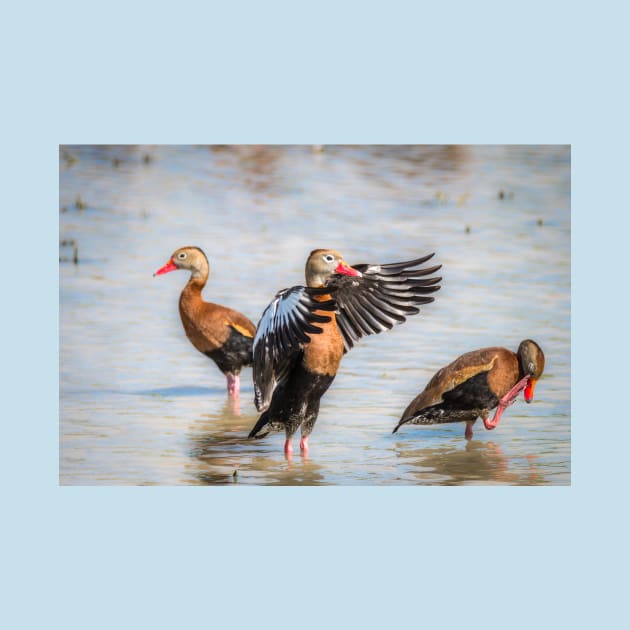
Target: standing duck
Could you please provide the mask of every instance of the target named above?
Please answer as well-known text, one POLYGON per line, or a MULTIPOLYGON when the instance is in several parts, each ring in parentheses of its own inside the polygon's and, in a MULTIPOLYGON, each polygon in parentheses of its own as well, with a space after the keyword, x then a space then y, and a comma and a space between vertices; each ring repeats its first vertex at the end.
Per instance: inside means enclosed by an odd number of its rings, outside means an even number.
POLYGON ((515 401, 519 393, 523 390, 526 403, 532 402, 536 383, 543 372, 545 361, 543 352, 536 342, 528 339, 521 342, 516 353, 501 347, 489 347, 465 353, 435 374, 424 389, 408 406, 395 429, 394 433, 404 424, 434 424, 466 421, 465 437, 470 440, 473 435, 473 426, 478 416, 482 417, 485 428, 490 430, 496 427, 505 409, 515 401), (490 411, 497 407, 493 420, 488 420, 490 411))
POLYGON ((209 264, 206 256, 200 248, 191 246, 177 249, 172 255, 166 264, 155 272, 154 276, 181 269, 192 272, 189 279, 181 294, 179 302, 179 312, 186 335, 196 349, 213 360, 226 377, 228 394, 238 398, 240 387, 239 374, 242 368, 252 364, 252 345, 256 328, 250 320, 238 311, 217 304, 206 302, 202 299, 201 293, 209 277, 209 264))
POLYGON ((412 261, 380 265, 347 265, 340 253, 329 249, 315 249, 308 257, 305 270, 306 286, 296 286, 280 291, 264 312, 258 325, 253 347, 254 365, 255 405, 262 414, 248 437, 262 438, 272 431, 284 430, 286 436, 284 451, 290 457, 292 436, 301 428, 300 450, 308 450, 308 438, 316 422, 321 398, 335 378, 342 357, 361 337, 387 330, 419 312, 417 305, 430 303, 435 299, 427 295, 438 290, 441 277, 426 277, 439 269, 441 265, 418 269, 414 268, 430 259, 433 254, 412 261))

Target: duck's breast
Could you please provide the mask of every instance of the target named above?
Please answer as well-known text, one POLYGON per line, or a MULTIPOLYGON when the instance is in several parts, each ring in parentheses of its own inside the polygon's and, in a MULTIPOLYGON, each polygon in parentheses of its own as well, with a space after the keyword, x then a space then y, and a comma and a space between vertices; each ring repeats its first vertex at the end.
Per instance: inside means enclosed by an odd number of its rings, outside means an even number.
POLYGON ((343 355, 343 340, 335 319, 335 314, 332 312, 316 311, 317 314, 331 317, 329 322, 317 325, 322 328, 322 333, 318 334, 309 334, 310 341, 304 348, 303 364, 306 370, 315 374, 325 375, 334 377, 338 370, 341 359, 343 355))

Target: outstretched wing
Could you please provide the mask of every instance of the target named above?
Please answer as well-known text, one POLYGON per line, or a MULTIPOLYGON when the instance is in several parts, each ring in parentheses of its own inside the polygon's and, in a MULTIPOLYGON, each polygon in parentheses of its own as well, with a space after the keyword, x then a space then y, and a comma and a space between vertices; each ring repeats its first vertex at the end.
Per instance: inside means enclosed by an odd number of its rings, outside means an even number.
POLYGON ((323 330, 315 324, 329 322, 331 317, 315 313, 315 311, 332 311, 336 308, 333 300, 317 301, 314 297, 331 293, 329 288, 310 288, 302 286, 296 286, 279 292, 265 310, 258 324, 253 344, 253 372, 255 395, 255 403, 259 412, 268 408, 274 389, 286 379, 297 358, 301 355, 302 349, 310 341, 309 334, 319 334, 323 330))
POLYGON ((360 272, 360 276, 334 274, 327 285, 333 290, 338 309, 336 320, 344 340, 344 349, 347 353, 361 337, 391 329, 394 325, 404 322, 408 316, 420 313, 416 305, 426 304, 435 300, 430 294, 440 289, 441 277, 426 277, 440 269, 441 265, 422 268, 415 268, 432 258, 434 254, 430 254, 421 258, 405 262, 377 265, 359 264, 351 267, 360 272))

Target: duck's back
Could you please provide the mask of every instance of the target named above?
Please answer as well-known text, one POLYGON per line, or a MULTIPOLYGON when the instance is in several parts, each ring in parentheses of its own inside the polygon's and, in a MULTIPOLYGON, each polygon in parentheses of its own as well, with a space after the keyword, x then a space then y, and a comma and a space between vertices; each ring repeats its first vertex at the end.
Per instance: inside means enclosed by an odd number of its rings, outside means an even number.
POLYGON ((179 305, 180 316, 186 335, 196 349, 215 361, 222 371, 229 371, 230 366, 234 364, 243 365, 251 365, 251 350, 255 327, 249 319, 239 312, 218 304, 203 301, 199 291, 186 287, 181 295, 179 305))
POLYGON ((456 390, 488 388, 496 398, 501 398, 518 380, 519 369, 516 355, 508 349, 500 347, 488 347, 465 353, 435 373, 423 391, 413 400, 405 411, 403 417, 410 416, 428 407, 442 403, 445 397, 449 398, 449 393, 456 390), (470 383, 470 387, 464 388, 466 383, 470 383))

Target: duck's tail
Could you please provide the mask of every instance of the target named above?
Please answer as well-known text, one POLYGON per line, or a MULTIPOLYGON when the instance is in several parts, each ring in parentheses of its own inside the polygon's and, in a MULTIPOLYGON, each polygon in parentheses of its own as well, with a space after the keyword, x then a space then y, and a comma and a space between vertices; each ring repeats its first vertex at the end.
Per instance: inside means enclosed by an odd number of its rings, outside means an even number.
POLYGON ((270 433, 284 430, 284 424, 277 422, 271 421, 269 417, 269 411, 265 411, 260 417, 255 425, 248 435, 248 439, 254 438, 257 439, 264 438, 270 433))
POLYGON ((397 425, 393 430, 392 433, 396 433, 398 430, 402 425, 407 423, 412 420, 412 417, 404 417, 402 418, 401 418, 397 425))
POLYGON ((248 435, 248 439, 256 438, 257 439, 264 437, 270 432, 270 428, 268 426, 268 412, 264 412, 260 417, 255 425, 248 435))

